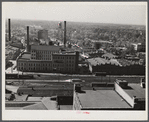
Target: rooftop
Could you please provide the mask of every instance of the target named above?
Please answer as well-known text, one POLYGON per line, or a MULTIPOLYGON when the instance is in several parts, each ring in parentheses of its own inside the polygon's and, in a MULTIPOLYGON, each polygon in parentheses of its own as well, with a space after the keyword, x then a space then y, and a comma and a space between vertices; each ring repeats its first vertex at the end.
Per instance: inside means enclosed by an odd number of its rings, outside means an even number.
POLYGON ((113 43, 109 41, 99 40, 91 40, 91 42, 96 43, 108 43, 112 44, 113 43))
POLYGON ((62 110, 73 110, 73 105, 59 105, 61 111, 62 110))
POLYGON ((103 58, 98 58, 100 57, 96 58, 91 58, 86 60, 91 63, 92 66, 101 65, 109 64, 118 66, 122 66, 121 65, 117 60, 118 59, 113 59, 107 60, 103 58))
POLYGON ((18 50, 20 48, 15 47, 8 45, 10 46, 8 46, 4 49, 14 50, 18 50))
POLYGON ((43 106, 45 105, 41 102, 40 103, 36 103, 32 105, 27 106, 22 108, 24 110, 49 110, 45 107, 47 106, 43 106))
POLYGON ((31 59, 31 54, 27 53, 25 53, 19 58, 22 59, 31 59))
POLYGON ((6 89, 14 93, 17 93, 17 90, 20 88, 18 86, 8 85, 6 85, 6 89))
POLYGON ((107 54, 103 54, 102 57, 114 58, 118 57, 110 53, 105 53, 107 54))
POLYGON ((91 90, 85 90, 85 93, 77 93, 78 97, 83 108, 98 108, 103 109, 110 108, 108 109, 112 108, 110 109, 115 108, 131 108, 117 93, 113 90, 95 90, 97 91, 91 90))
POLYGON ((55 46, 43 45, 31 45, 31 50, 46 50, 59 51, 60 49, 60 47, 59 46, 55 46))
POLYGON ((126 92, 132 99, 134 95, 135 96, 138 98, 145 98, 145 88, 143 88, 139 85, 141 84, 139 84, 131 83, 133 84, 129 84, 127 85, 131 88, 129 89, 124 89, 125 93, 126 92))
POLYGON ((63 52, 61 53, 53 53, 53 55, 64 55, 62 56, 67 55, 76 55, 76 53, 74 52, 63 52))

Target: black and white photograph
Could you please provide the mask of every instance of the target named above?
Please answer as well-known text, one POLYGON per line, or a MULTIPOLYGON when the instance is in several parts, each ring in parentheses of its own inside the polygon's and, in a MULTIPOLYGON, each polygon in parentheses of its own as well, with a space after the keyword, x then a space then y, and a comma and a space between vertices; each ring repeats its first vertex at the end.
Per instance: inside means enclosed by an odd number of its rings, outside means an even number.
POLYGON ((2 119, 5 120, 147 120, 148 112, 148 76, 148 63, 147 56, 148 52, 147 11, 147 2, 2 2, 2 89, 2 119))

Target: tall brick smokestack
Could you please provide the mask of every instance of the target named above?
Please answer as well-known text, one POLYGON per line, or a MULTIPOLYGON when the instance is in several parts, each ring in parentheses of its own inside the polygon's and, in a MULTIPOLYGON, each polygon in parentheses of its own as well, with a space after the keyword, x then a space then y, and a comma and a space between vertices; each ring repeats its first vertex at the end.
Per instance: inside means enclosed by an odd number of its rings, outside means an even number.
POLYGON ((29 26, 27 26, 27 52, 29 52, 29 26))
POLYGON ((11 42, 11 21, 12 20, 8 19, 8 25, 9 37, 9 42, 11 42))
POLYGON ((66 21, 64 21, 64 48, 66 45, 66 21))

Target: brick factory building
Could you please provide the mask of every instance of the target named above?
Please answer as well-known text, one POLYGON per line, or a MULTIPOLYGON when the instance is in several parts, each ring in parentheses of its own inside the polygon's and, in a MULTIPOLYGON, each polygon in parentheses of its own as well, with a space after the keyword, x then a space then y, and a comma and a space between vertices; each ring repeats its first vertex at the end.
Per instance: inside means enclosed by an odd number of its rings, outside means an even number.
POLYGON ((60 51, 60 47, 56 46, 52 46, 46 45, 42 46, 44 45, 32 45, 31 48, 31 59, 37 60, 48 61, 52 61, 52 54, 55 53, 59 53, 60 51))
POLYGON ((76 73, 74 72, 78 71, 78 65, 79 53, 77 52, 68 52, 64 53, 54 53, 52 57, 53 57, 53 62, 52 60, 53 68, 56 69, 58 71, 68 73, 76 73))
POLYGON ((71 53, 61 52, 61 51, 60 47, 56 46, 40 45, 32 45, 31 48, 31 53, 27 53, 29 52, 24 53, 18 58, 17 63, 17 70, 25 72, 53 72, 53 71, 65 73, 67 72, 70 73, 75 73, 77 71, 78 65, 78 60, 79 56, 78 52, 74 53, 76 52, 71 53))

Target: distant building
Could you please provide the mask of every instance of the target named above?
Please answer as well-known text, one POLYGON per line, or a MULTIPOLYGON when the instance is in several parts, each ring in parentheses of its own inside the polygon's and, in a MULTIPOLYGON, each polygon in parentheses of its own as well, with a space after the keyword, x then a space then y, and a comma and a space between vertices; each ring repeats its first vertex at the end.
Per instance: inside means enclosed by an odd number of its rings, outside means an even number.
POLYGON ((114 44, 113 43, 109 41, 99 40, 91 40, 93 48, 98 49, 102 47, 106 47, 104 46, 108 44, 110 45, 114 44))
POLYGON ((19 48, 11 46, 7 46, 5 49, 5 52, 6 60, 14 60, 18 57, 16 56, 19 56, 20 52, 21 52, 19 48))
POLYGON ((42 39, 46 40, 48 37, 48 30, 43 29, 45 30, 39 30, 38 33, 38 40, 42 39))
POLYGON ((146 49, 145 44, 146 43, 132 43, 131 45, 135 48, 133 49, 139 52, 145 52, 145 47, 146 49))
POLYGON ((101 56, 102 57, 106 59, 110 59, 109 60, 111 59, 115 59, 119 56, 114 55, 110 53, 106 53, 101 56))
POLYGON ((146 45, 144 44, 146 43, 138 43, 138 46, 137 51, 140 52, 145 52, 146 45))
POLYGON ((11 46, 18 48, 23 49, 26 47, 22 45, 24 44, 20 43, 16 43, 12 42, 14 43, 10 43, 10 47, 11 46))

